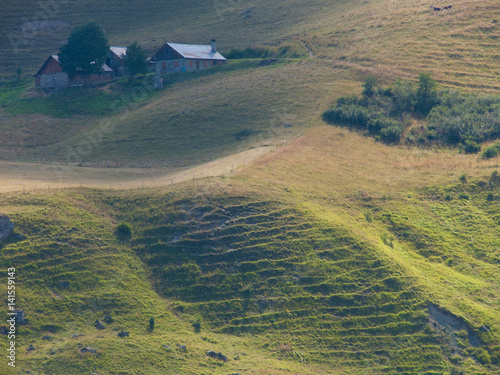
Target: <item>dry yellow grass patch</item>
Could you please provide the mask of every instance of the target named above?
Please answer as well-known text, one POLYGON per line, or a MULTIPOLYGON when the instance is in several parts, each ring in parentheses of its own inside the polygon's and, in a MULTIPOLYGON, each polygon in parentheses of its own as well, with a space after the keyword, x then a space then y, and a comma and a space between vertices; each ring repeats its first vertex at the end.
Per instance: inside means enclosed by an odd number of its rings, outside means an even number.
POLYGON ((388 146, 346 129, 330 126, 315 126, 309 130, 305 136, 288 143, 274 152, 259 159, 253 167, 242 173, 243 177, 260 181, 269 181, 273 184, 290 188, 335 196, 346 196, 360 191, 378 196, 405 193, 423 186, 451 182, 464 173, 470 176, 484 176, 489 174, 499 165, 497 160, 484 161, 476 155, 458 154, 456 150, 423 149, 414 147, 388 146))

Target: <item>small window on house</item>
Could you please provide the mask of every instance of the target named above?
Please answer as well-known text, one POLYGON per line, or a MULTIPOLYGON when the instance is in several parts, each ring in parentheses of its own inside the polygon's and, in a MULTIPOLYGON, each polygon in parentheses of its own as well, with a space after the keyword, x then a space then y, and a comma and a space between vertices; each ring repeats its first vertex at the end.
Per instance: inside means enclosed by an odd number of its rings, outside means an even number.
POLYGON ((191 59, 189 62, 189 66, 192 67, 193 67, 193 62, 191 59))
POLYGON ((166 70, 167 66, 166 62, 164 62, 166 61, 162 62, 162 69, 165 70, 166 70))
POLYGON ((203 61, 203 66, 206 67, 207 67, 207 61, 203 61))
POLYGON ((174 67, 178 67, 179 65, 178 61, 174 61, 174 67))
POLYGON ((214 67, 215 66, 217 65, 217 61, 213 61, 212 63, 214 67))

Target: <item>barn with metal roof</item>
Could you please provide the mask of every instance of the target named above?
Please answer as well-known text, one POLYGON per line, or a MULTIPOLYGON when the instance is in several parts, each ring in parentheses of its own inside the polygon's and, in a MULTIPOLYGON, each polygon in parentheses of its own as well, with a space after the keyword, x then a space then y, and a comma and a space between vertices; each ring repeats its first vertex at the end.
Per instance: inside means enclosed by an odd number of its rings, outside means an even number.
POLYGON ((39 88, 55 90, 73 86, 89 86, 109 81, 113 78, 114 70, 105 64, 102 65, 100 73, 88 75, 76 74, 70 76, 65 72, 63 70, 60 64, 58 55, 51 55, 44 63, 37 73, 34 75, 35 81, 35 87, 39 88))
POLYGON ((151 59, 155 64, 156 74, 194 71, 219 65, 226 64, 226 59, 216 50, 216 41, 213 39, 210 45, 199 45, 172 43, 167 42, 161 47, 151 59))

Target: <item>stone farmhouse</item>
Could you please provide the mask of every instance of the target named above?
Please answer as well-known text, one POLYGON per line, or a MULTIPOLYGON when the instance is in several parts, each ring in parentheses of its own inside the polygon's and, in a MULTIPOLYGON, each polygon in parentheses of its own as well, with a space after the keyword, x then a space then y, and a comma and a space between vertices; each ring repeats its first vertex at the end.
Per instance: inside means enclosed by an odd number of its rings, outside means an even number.
POLYGON ((213 39, 210 45, 199 45, 172 43, 167 42, 161 47, 151 59, 155 66, 155 70, 157 74, 195 71, 219 65, 226 64, 226 59, 216 50, 216 41, 213 39))
MULTIPOLYGON (((39 70, 34 76, 36 88, 55 90, 70 87, 74 87, 89 86, 110 81, 116 77, 120 77, 127 74, 127 70, 125 64, 125 58, 127 54, 127 47, 110 47, 106 61, 103 65, 100 73, 88 75, 78 74, 71 76, 64 72, 59 62, 59 57, 56 55, 52 55, 47 59, 39 70)), ((150 67, 155 70, 158 75, 168 73, 187 72, 194 71, 225 64, 228 61, 216 50, 216 41, 213 39, 210 45, 199 45, 172 43, 165 43, 156 53, 153 57, 149 59, 150 67)))
POLYGON ((70 76, 65 72, 63 70, 59 62, 59 57, 56 55, 51 55, 45 62, 36 74, 34 75, 36 88, 49 89, 55 90, 70 87, 78 87, 91 85, 111 81, 114 77, 114 71, 108 65, 103 64, 100 74, 93 74, 89 75, 77 74, 70 76))
POLYGON ((127 71, 125 64, 125 58, 127 54, 127 47, 110 47, 108 52, 108 56, 106 60, 106 64, 114 71, 116 77, 120 77, 126 75, 127 71))

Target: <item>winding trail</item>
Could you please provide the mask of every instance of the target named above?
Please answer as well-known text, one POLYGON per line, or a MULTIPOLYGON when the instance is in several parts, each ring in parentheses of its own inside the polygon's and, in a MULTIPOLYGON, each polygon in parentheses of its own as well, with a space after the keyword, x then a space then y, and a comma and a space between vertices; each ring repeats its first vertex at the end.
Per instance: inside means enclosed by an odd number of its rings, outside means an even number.
POLYGON ((195 179, 217 176, 230 173, 238 168, 248 165, 258 158, 275 150, 277 146, 259 146, 226 157, 222 157, 209 162, 184 168, 96 168, 43 164, 39 163, 0 162, 0 192, 44 190, 59 188, 76 187, 82 186, 96 188, 127 189, 146 187, 156 187, 165 186, 195 179))

